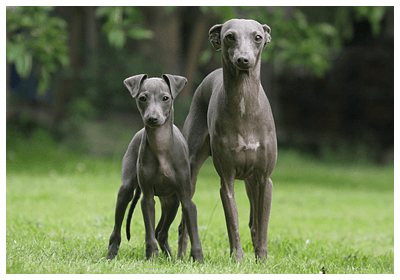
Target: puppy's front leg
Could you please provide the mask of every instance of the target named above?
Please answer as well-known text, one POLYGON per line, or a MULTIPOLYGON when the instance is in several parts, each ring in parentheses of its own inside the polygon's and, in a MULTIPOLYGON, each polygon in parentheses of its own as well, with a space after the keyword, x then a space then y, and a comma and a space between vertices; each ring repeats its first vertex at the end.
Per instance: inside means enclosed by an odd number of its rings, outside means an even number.
POLYGON ((142 212, 145 226, 145 232, 146 254, 146 259, 150 259, 154 257, 158 257, 158 248, 157 243, 155 237, 155 204, 154 197, 150 195, 144 194, 141 203, 142 212))

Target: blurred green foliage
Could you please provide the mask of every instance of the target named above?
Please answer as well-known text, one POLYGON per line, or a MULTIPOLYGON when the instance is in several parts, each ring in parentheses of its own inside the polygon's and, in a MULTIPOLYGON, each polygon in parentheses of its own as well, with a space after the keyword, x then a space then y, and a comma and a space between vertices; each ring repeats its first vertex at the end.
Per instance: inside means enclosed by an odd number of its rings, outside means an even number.
POLYGON ((126 41, 126 36, 136 40, 149 39, 153 37, 153 32, 144 28, 140 26, 143 21, 143 16, 139 8, 130 6, 126 6, 124 7, 98 7, 96 11, 96 16, 99 18, 105 18, 105 22, 102 27, 103 31, 107 34, 108 40, 111 45, 117 48, 122 48, 126 41))
MULTIPOLYGON (((67 22, 60 18, 50 14, 55 8, 42 6, 32 7, 24 6, 22 7, 6 7, 6 22, 7 36, 6 38, 7 62, 11 64, 15 64, 17 73, 23 78, 27 78, 31 73, 34 68, 34 64, 38 66, 36 73, 39 83, 38 90, 39 94, 49 89, 51 78, 51 74, 56 73, 60 68, 69 66, 68 42, 68 30, 67 22)), ((124 46, 127 37, 139 40, 152 38, 153 32, 143 28, 139 25, 143 22, 143 17, 140 10, 136 7, 98 7, 96 11, 96 16, 100 19, 105 19, 102 29, 106 34, 110 45, 119 49, 124 46)))
POLYGON ((67 24, 63 19, 48 15, 54 9, 51 7, 24 7, 6 7, 6 58, 8 63, 14 63, 18 74, 23 78, 27 78, 30 74, 35 65, 39 65, 36 74, 39 81, 38 90, 39 94, 44 92, 50 86, 50 74, 54 73, 59 70, 60 66, 65 67, 69 65, 69 61, 67 41, 68 39, 67 24))
POLYGON ((373 35, 376 36, 379 34, 381 27, 380 23, 384 15, 387 8, 383 6, 379 7, 363 6, 356 6, 358 7, 354 7, 354 8, 356 12, 356 16, 358 20, 362 20, 364 18, 368 19, 371 25, 373 35))
POLYGON ((277 63, 274 65, 281 65, 285 67, 299 66, 303 65, 305 69, 318 76, 322 76, 329 69, 331 56, 330 55, 332 50, 338 50, 340 44, 336 29, 331 24, 326 22, 322 23, 311 23, 305 14, 300 10, 295 10, 291 19, 287 21, 284 10, 280 8, 276 8, 273 14, 273 19, 269 21, 273 22, 276 28, 272 30, 272 38, 277 38, 271 41, 271 45, 263 55, 263 60, 274 59, 277 63))

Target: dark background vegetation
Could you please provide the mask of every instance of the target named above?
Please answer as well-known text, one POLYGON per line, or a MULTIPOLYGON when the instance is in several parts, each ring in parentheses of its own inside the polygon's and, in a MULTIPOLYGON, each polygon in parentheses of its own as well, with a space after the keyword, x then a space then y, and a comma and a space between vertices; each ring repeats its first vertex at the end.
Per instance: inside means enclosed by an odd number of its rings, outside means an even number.
POLYGON ((82 153, 103 156, 121 157, 133 135, 142 125, 135 103, 122 83, 125 78, 142 73, 159 77, 164 73, 183 75, 190 81, 175 102, 175 123, 182 128, 195 89, 206 75, 220 66, 220 54, 214 51, 208 40, 208 31, 214 24, 221 23, 231 18, 250 18, 270 25, 272 40, 263 53, 262 83, 271 103, 277 127, 279 147, 304 151, 324 160, 373 162, 379 164, 392 164, 394 145, 394 7, 156 7, 6 7, 7 42, 7 115, 7 158, 12 160, 15 155, 16 144, 41 134, 57 139, 59 145, 82 153))

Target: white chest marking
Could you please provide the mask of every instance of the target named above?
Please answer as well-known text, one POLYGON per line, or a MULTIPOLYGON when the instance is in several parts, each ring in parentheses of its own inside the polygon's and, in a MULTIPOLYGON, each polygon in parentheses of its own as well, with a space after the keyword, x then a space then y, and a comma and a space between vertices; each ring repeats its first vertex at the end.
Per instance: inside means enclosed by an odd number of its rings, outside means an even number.
POLYGON ((260 145, 260 143, 259 142, 255 140, 253 135, 250 135, 247 140, 246 142, 243 137, 239 134, 238 137, 238 147, 234 149, 236 152, 240 152, 242 150, 257 150, 257 149, 260 145))

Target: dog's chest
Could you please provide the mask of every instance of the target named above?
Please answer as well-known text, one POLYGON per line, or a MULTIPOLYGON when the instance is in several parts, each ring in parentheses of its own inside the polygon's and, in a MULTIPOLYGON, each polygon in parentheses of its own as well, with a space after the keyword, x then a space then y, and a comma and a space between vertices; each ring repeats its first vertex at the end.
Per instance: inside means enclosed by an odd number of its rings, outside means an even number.
POLYGON ((170 196, 175 192, 176 188, 176 172, 174 172, 174 167, 172 163, 163 157, 156 158, 148 158, 143 162, 142 169, 139 164, 138 176, 139 182, 145 193, 146 189, 151 189, 154 195, 159 196, 170 196))
POLYGON ((266 140, 266 128, 268 125, 262 111, 260 110, 260 106, 249 106, 242 98, 241 101, 235 104, 234 110, 218 110, 218 112, 211 122, 210 131, 210 135, 213 140, 212 141, 222 147, 229 147, 229 150, 237 154, 250 154, 259 150, 266 140))
POLYGON ((232 114, 227 114, 222 118, 222 113, 215 123, 214 130, 210 132, 211 148, 213 157, 218 158, 218 162, 216 166, 217 170, 234 170, 236 179, 244 179, 250 176, 257 170, 261 171, 265 169, 267 165, 268 152, 267 151, 270 144, 270 135, 268 122, 262 114, 249 116, 250 111, 239 103, 240 112, 232 117, 232 114))
POLYGON ((262 131, 257 131, 248 126, 246 130, 236 128, 236 129, 229 130, 221 129, 221 131, 216 130, 214 134, 211 137, 211 148, 213 157, 219 157, 225 167, 230 166, 241 173, 246 173, 250 170, 254 169, 259 163, 260 159, 262 159, 265 152, 265 137, 262 131))

